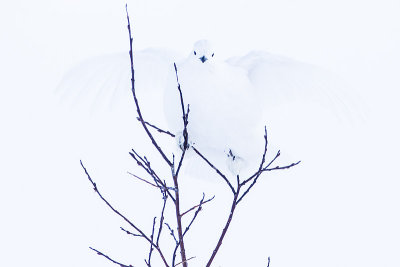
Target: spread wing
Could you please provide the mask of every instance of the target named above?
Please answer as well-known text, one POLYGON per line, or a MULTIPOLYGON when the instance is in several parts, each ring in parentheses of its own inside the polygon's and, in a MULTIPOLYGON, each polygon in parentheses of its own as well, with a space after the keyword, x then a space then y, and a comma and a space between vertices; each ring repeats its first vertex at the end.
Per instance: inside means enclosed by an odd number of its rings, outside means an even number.
POLYGON ((330 72, 321 68, 284 57, 274 55, 264 52, 252 52, 242 57, 231 58, 227 62, 230 64, 245 69, 263 108, 266 115, 271 114, 278 108, 289 108, 294 104, 308 108, 312 107, 325 109, 341 120, 352 120, 354 116, 358 116, 361 114, 357 96, 353 94, 352 88, 342 79, 330 72))
MULTIPOLYGON (((79 64, 73 68, 64 76, 57 89, 63 103, 75 105, 81 105, 90 106, 94 108, 109 108, 114 109, 126 104, 126 99, 132 104, 130 58, 128 52, 123 53, 101 56, 89 59, 79 64)), ((162 95, 168 73, 173 67, 173 62, 180 58, 176 53, 168 50, 151 48, 134 53, 135 81, 135 87, 140 102, 146 102, 151 101, 152 106, 162 105, 162 95)), ((144 109, 149 105, 142 105, 144 109)))

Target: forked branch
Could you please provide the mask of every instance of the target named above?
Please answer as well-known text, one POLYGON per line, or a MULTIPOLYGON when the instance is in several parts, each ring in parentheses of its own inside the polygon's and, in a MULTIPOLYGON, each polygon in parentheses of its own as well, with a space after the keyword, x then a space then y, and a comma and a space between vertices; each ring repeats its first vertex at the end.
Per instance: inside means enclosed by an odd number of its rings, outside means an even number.
POLYGON ((128 219, 121 213, 110 204, 102 195, 98 189, 97 185, 96 184, 92 179, 87 170, 83 164, 80 160, 81 165, 84 170, 85 174, 86 174, 88 179, 91 183, 93 187, 94 190, 101 199, 112 211, 122 218, 145 239, 151 244, 155 247, 164 263, 166 267, 168 267, 169 266, 160 248, 155 244, 153 242, 144 232, 128 219))

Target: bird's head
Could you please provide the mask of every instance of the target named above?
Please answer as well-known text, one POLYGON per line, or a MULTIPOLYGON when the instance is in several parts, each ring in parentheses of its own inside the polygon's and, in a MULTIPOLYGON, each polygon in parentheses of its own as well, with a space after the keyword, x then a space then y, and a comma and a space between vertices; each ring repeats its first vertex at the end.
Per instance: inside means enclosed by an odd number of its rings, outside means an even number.
POLYGON ((198 40, 194 45, 194 46, 191 57, 197 60, 202 63, 208 63, 213 60, 214 56, 214 51, 209 41, 205 40, 198 40))

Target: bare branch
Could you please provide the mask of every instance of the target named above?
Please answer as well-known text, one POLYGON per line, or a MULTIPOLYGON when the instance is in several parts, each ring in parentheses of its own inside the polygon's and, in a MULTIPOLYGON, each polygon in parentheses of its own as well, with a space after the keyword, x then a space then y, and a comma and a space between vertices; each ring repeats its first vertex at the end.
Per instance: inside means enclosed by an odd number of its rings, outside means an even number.
POLYGON ((261 171, 257 173, 257 175, 254 179, 252 183, 246 190, 238 200, 238 204, 243 198, 250 190, 255 184, 262 173, 268 171, 278 170, 287 169, 297 165, 302 161, 297 161, 299 162, 293 163, 291 164, 286 166, 280 167, 279 166, 269 169, 265 168, 261 170, 261 171))
POLYGON ((257 179, 264 170, 265 172, 265 169, 269 167, 280 155, 280 150, 279 150, 273 159, 268 163, 266 167, 262 167, 264 166, 262 165, 261 164, 259 170, 247 179, 241 183, 242 186, 246 184, 248 182, 257 177, 257 179))
POLYGON ((143 168, 153 179, 155 183, 156 187, 157 187, 161 190, 161 194, 165 190, 174 202, 175 202, 175 199, 173 195, 168 190, 172 190, 176 191, 174 187, 168 187, 165 181, 163 183, 157 174, 152 168, 150 163, 147 159, 146 157, 141 157, 133 148, 131 153, 130 151, 129 153, 139 166, 143 168))
POLYGON ((265 125, 264 128, 264 132, 265 130, 264 138, 265 142, 264 151, 262 157, 261 164, 260 162, 259 172, 263 167, 265 162, 266 154, 268 150, 268 138, 267 129, 265 125))
MULTIPOLYGON (((185 261, 188 262, 188 261, 193 259, 197 257, 194 256, 192 257, 190 257, 190 258, 185 261)), ((173 266, 177 266, 183 263, 184 262, 180 262, 175 265, 173 266)))
POLYGON ((183 162, 187 149, 184 149, 182 152, 180 160, 178 164, 178 167, 174 175, 174 176, 178 177, 180 170, 182 166, 183 162))
POLYGON ((159 241, 163 226, 164 222, 164 214, 166 205, 167 197, 166 193, 164 191, 163 196, 163 206, 162 208, 160 220, 158 233, 156 243, 157 246, 159 246, 159 241))
POLYGON ((229 227, 235 210, 237 205, 237 199, 239 195, 241 186, 238 182, 238 186, 237 191, 234 195, 234 197, 232 201, 231 209, 229 214, 228 219, 224 227, 217 244, 206 266, 207 267, 211 266, 211 264, 213 261, 219 249, 222 244, 222 242, 229 227))
POLYGON ((153 244, 154 236, 154 232, 156 221, 156 217, 154 217, 153 221, 152 232, 151 236, 149 237, 151 237, 151 241, 152 241, 150 245, 150 249, 148 258, 147 262, 145 259, 146 264, 150 267, 151 267, 151 258, 153 250, 153 244))
POLYGON ((174 231, 169 225, 170 224, 166 223, 164 224, 169 228, 170 232, 171 237, 172 236, 178 246, 178 244, 179 243, 175 236, 174 231))
POLYGON ((270 265, 270 257, 268 257, 268 262, 267 267, 271 266, 270 265))
MULTIPOLYGON (((174 134, 169 131, 164 130, 146 121, 144 123, 152 128, 156 130, 160 133, 163 133, 168 135, 172 137, 175 137, 175 134, 174 134)), ((140 119, 141 118, 137 117, 137 120, 140 121, 140 119)))
POLYGON ((139 121, 140 121, 145 131, 150 139, 152 143, 159 153, 169 166, 173 165, 172 164, 172 163, 165 154, 158 144, 149 130, 143 118, 139 104, 137 99, 135 85, 135 74, 133 60, 133 50, 132 45, 133 41, 131 32, 131 28, 127 6, 126 4, 126 12, 127 16, 129 37, 130 49, 129 53, 130 57, 131 73, 131 88, 134 100, 136 107, 137 113, 139 117, 139 121))
POLYGON ((194 206, 188 210, 181 214, 182 217, 186 214, 193 210, 201 205, 203 205, 207 203, 208 202, 209 202, 215 198, 215 196, 211 197, 213 198, 208 199, 200 204, 194 206))
POLYGON ((300 161, 299 161, 295 163, 291 163, 290 165, 282 166, 278 166, 271 168, 264 168, 263 171, 268 171, 279 170, 288 169, 299 164, 300 163, 302 162, 300 161))
MULTIPOLYGON (((186 259, 186 255, 183 237, 181 216, 180 211, 180 197, 179 193, 178 176, 175 174, 173 174, 173 178, 175 189, 176 189, 175 194, 175 212, 177 221, 177 225, 178 239, 179 240, 178 244, 180 248, 181 256, 183 264, 184 267, 187 267, 186 259)), ((172 266, 174 266, 175 257, 176 249, 175 249, 173 258, 173 262, 172 266)), ((173 167, 172 170, 173 172, 173 167)))
POLYGON ((227 184, 231 190, 234 195, 236 193, 235 190, 232 185, 224 174, 217 168, 204 156, 193 146, 192 147, 193 149, 205 162, 221 176, 227 184))
POLYGON ((119 228, 127 234, 130 235, 137 237, 143 237, 143 236, 139 234, 135 234, 127 230, 122 227, 119 228))
POLYGON ((141 178, 138 176, 132 173, 128 172, 127 173, 142 181, 148 184, 149 184, 154 187, 158 188, 160 187, 156 185, 142 178, 141 178))
POLYGON ((120 266, 121 267, 135 267, 132 265, 126 265, 116 261, 111 258, 105 254, 91 247, 89 247, 90 249, 94 251, 99 255, 104 257, 110 261, 120 266))
POLYGON ((178 74, 176 63, 174 63, 174 65, 176 77, 177 84, 180 97, 181 106, 182 110, 182 116, 184 124, 188 123, 187 122, 187 115, 186 117, 187 112, 185 111, 185 107, 183 99, 183 95, 180 84, 178 74))
MULTIPOLYGON (((132 227, 144 237, 149 243, 153 243, 154 246, 154 244, 150 238, 141 230, 134 224, 117 210, 105 199, 99 191, 96 184, 92 179, 89 174, 87 170, 84 166, 81 160, 80 163, 86 174, 94 189, 97 194, 106 204, 111 210, 122 218, 132 227)), ((161 250, 158 246, 155 246, 157 250, 165 265, 165 266, 169 266, 168 265, 163 254, 161 250)))
POLYGON ((182 230, 182 224, 181 220, 182 216, 180 213, 180 197, 179 192, 178 177, 186 152, 188 148, 188 133, 187 129, 188 121, 188 117, 190 109, 189 104, 186 112, 185 107, 183 99, 183 96, 179 81, 177 68, 175 62, 174 65, 176 77, 178 89, 180 96, 181 106, 182 110, 183 128, 183 132, 184 140, 183 149, 179 163, 175 173, 175 168, 174 164, 175 158, 173 155, 173 162, 171 166, 172 176, 174 182, 175 190, 175 210, 177 222, 178 242, 177 246, 174 251, 173 258, 173 267, 175 262, 176 252, 179 245, 180 250, 183 267, 187 267, 187 262, 185 249, 182 230))
MULTIPOLYGON (((191 221, 187 227, 186 228, 183 234, 184 237, 185 235, 189 230, 191 226, 195 220, 198 214, 202 209, 202 206, 204 203, 205 194, 203 192, 203 196, 200 202, 197 206, 198 206, 196 211, 191 221)), ((214 197, 207 201, 207 202, 213 199, 214 197)))

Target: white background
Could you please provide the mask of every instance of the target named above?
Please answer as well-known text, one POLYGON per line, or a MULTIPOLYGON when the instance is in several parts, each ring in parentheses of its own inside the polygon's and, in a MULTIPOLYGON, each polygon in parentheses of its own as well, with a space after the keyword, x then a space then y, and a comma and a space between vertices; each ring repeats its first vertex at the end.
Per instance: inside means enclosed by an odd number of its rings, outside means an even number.
MULTIPOLYGON (((204 38, 213 40, 221 56, 241 55, 252 49, 261 49, 319 65, 352 78, 368 107, 368 118, 324 140, 315 161, 281 175, 263 180, 240 208, 214 266, 266 266, 266 257, 271 255, 271 266, 400 266, 400 235, 398 154, 399 148, 398 106, 399 91, 400 3, 394 0, 368 1, 351 0, 321 1, 251 1, 146 1, 128 1, 134 32, 135 50, 153 46, 164 46, 188 53, 194 41, 204 38)), ((88 57, 128 50, 124 1, 25 1, 19 0, 0 3, 0 266, 112 266, 109 262, 89 250, 87 246, 93 246, 128 264, 144 266, 142 250, 147 250, 147 243, 124 236, 118 227, 124 224, 111 213, 95 195, 79 166, 79 159, 83 159, 93 176, 106 194, 150 231, 152 217, 138 216, 151 210, 152 201, 142 201, 152 194, 147 187, 130 179, 125 170, 135 169, 126 151, 140 140, 134 129, 134 117, 114 112, 88 113, 87 109, 63 105, 56 91, 57 86, 66 71, 88 57)), ((222 230, 222 221, 214 224, 205 222, 206 228, 199 228, 200 234, 193 234, 190 256, 197 255, 191 266, 201 266, 215 242, 215 236, 204 234, 222 230)), ((217 202, 226 214, 229 205, 224 206, 217 202)), ((213 214, 204 210, 204 219, 213 214)))

